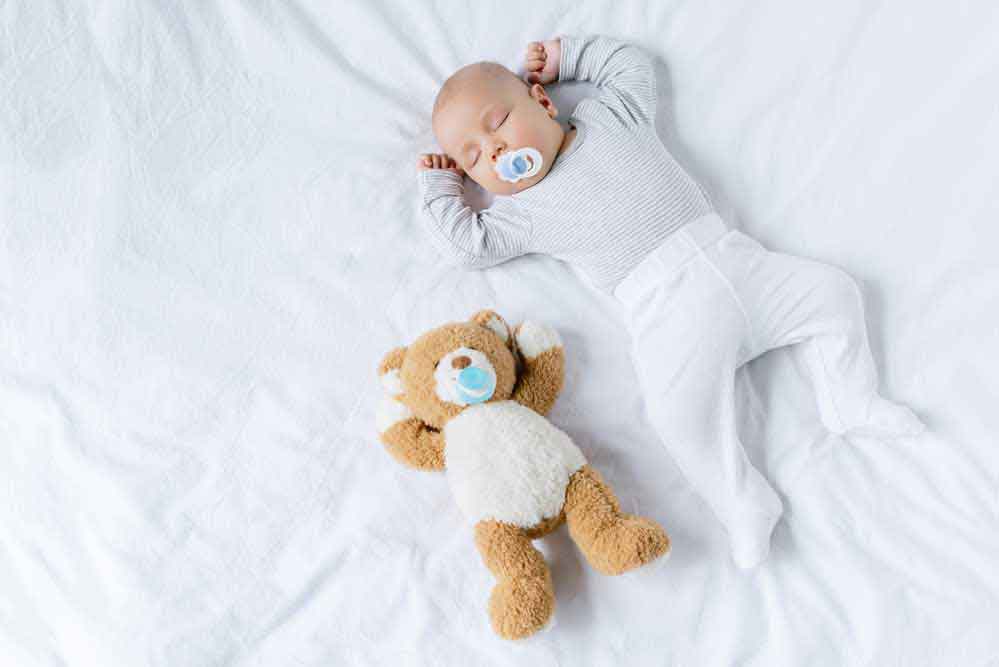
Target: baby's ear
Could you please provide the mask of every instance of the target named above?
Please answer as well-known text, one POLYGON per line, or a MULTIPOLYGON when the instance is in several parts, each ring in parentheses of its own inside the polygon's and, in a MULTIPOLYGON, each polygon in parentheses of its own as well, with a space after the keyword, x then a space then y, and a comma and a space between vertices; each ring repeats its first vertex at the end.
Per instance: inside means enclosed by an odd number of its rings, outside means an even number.
POLYGON ((492 310, 486 309, 478 312, 472 316, 471 321, 496 333, 507 346, 512 346, 513 339, 509 325, 506 322, 499 314, 492 310))
POLYGON ((387 353, 383 358, 378 368, 378 372, 384 388, 387 394, 394 397, 400 396, 403 392, 403 388, 399 372, 403 364, 406 353, 406 347, 398 347, 387 353))

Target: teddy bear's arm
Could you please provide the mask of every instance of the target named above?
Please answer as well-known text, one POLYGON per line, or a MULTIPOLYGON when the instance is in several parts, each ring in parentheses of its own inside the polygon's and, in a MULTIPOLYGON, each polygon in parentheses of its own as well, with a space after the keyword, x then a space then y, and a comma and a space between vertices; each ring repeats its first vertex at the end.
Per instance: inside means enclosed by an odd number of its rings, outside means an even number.
POLYGON ((392 456, 401 463, 410 467, 422 470, 441 470, 445 469, 444 456, 444 441, 441 433, 428 427, 423 421, 413 415, 405 405, 391 397, 385 396, 377 414, 377 422, 380 439, 392 456))
POLYGON ((523 363, 523 367, 512 397, 516 401, 532 409, 542 415, 546 415, 551 409, 563 388, 565 359, 561 339, 555 330, 545 325, 527 321, 516 328, 515 338, 523 363))

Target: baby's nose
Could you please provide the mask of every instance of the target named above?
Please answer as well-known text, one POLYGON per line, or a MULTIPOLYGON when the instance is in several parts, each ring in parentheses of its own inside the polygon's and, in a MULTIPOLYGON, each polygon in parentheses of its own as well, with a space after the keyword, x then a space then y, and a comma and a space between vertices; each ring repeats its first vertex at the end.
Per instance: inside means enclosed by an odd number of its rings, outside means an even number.
POLYGON ((501 155, 505 152, 506 148, 505 144, 498 144, 493 147, 491 158, 494 163, 498 160, 501 155))

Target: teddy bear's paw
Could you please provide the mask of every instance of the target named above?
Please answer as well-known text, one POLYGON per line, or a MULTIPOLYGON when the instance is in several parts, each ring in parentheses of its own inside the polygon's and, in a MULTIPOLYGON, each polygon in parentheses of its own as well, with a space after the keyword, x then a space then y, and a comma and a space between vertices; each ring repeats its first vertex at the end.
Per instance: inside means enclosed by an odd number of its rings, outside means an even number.
POLYGON ((546 325, 530 321, 526 321, 519 326, 515 335, 518 348, 526 359, 532 359, 551 349, 562 347, 562 342, 558 333, 552 328, 546 325))
POLYGON ((384 395, 376 413, 376 426, 379 434, 383 434, 396 424, 410 419, 413 415, 409 408, 404 404, 399 401, 384 395))
POLYGON ((655 560, 668 553, 670 548, 670 541, 664 529, 655 522, 647 518, 631 515, 622 515, 618 520, 601 531, 588 556, 592 566, 603 574, 616 575, 631 571, 655 560))
POLYGON ((388 396, 398 396, 402 394, 404 390, 400 375, 399 369, 390 369, 380 376, 380 378, 383 389, 388 396))
POLYGON ((522 639, 532 635, 545 627, 553 615, 555 604, 554 590, 550 575, 546 572, 544 577, 521 577, 500 581, 493 589, 489 602, 489 613, 494 632, 506 639, 522 639))

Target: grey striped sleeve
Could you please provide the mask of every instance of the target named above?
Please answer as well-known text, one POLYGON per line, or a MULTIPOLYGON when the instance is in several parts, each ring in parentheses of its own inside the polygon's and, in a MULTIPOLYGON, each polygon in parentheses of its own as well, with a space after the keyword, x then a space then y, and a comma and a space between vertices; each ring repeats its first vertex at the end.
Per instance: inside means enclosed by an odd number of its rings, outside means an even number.
POLYGON ((529 252, 531 233, 530 218, 508 197, 497 198, 490 208, 476 212, 464 202, 464 179, 451 171, 430 169, 419 171, 424 210, 429 216, 431 237, 437 249, 455 265, 472 269, 487 268, 529 252))
POLYGON ((592 82, 600 89, 599 102, 610 110, 622 122, 627 125, 654 123, 656 108, 656 87, 654 70, 650 57, 637 47, 605 36, 580 37, 560 37, 562 50, 558 80, 579 80, 592 82))

